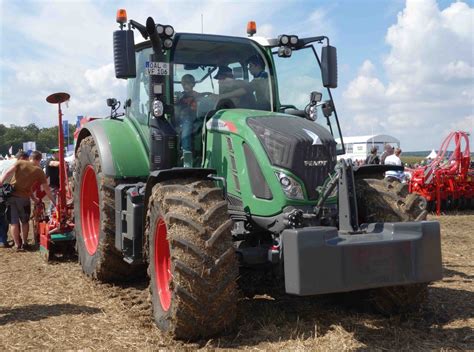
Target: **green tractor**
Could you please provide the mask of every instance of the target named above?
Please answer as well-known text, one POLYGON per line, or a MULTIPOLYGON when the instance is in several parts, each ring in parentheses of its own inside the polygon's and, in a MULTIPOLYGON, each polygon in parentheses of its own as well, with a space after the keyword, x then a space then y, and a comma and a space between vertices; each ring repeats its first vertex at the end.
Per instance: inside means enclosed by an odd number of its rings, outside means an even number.
POLYGON ((188 339, 212 336, 232 327, 235 322, 238 297, 237 278, 245 275, 245 269, 269 271, 287 294, 302 296, 363 290, 386 312, 413 309, 426 297, 428 283, 441 278, 440 228, 438 222, 426 221, 426 203, 422 197, 408 193, 405 185, 385 182, 380 176, 388 167, 382 166, 353 167, 351 162, 336 159, 344 150, 338 119, 330 88, 337 87, 336 50, 325 36, 302 38, 292 35, 282 35, 275 39, 258 38, 250 25, 248 38, 204 34, 176 33, 171 25, 156 24, 150 16, 144 25, 126 18, 120 10, 118 21, 121 28, 112 34, 116 78, 127 79, 127 98, 123 104, 125 112, 118 115, 116 99, 107 100, 112 109, 110 118, 95 120, 84 125, 77 138, 74 183, 76 237, 79 260, 85 274, 102 281, 127 280, 148 271, 154 320, 159 328, 177 338, 188 339), (137 30, 145 40, 135 46, 133 30, 137 30), (319 56, 318 44, 324 45, 319 56))

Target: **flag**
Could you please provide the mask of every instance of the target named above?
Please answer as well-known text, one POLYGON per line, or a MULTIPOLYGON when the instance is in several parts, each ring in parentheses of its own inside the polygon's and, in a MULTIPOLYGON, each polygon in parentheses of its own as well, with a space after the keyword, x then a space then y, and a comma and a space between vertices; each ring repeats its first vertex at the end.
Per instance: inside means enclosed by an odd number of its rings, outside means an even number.
POLYGON ((8 149, 9 155, 11 155, 13 154, 13 146, 10 146, 9 151, 8 149))
POLYGON ((78 117, 77 115, 76 128, 76 129, 80 129, 81 127, 81 121, 84 117, 83 115, 79 115, 78 117))
POLYGON ((63 125, 63 134, 65 139, 66 139, 70 136, 69 135, 68 120, 64 120, 62 121, 63 125))

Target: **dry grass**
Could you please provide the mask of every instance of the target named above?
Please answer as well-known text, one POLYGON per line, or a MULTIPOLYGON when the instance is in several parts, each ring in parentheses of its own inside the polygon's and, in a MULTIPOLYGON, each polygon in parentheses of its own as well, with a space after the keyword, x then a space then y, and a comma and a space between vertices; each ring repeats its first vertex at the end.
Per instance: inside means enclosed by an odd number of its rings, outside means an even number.
POLYGON ((242 298, 239 302, 238 328, 232 332, 208 341, 189 343, 172 341, 158 331, 150 321, 147 282, 125 287, 120 287, 96 283, 84 277, 78 264, 74 262, 43 263, 37 252, 17 253, 10 249, 1 249, 0 257, 0 350, 50 349, 59 350, 165 350, 224 349, 304 351, 309 350, 433 350, 474 349, 474 212, 431 217, 442 223, 444 279, 430 286, 430 301, 422 310, 407 317, 383 317, 358 307, 347 307, 339 296, 332 295, 307 298, 256 296, 252 299, 242 298))

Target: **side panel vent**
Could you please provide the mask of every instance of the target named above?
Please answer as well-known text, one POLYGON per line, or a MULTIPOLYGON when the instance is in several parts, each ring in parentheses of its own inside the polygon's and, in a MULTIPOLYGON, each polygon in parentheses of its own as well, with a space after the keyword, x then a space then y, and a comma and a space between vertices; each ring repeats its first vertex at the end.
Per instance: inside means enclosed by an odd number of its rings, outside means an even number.
POLYGON ((266 181, 262 171, 255 156, 253 152, 248 145, 244 142, 243 146, 246 159, 247 167, 249 175, 251 187, 253 194, 258 198, 270 200, 273 199, 272 193, 266 181))

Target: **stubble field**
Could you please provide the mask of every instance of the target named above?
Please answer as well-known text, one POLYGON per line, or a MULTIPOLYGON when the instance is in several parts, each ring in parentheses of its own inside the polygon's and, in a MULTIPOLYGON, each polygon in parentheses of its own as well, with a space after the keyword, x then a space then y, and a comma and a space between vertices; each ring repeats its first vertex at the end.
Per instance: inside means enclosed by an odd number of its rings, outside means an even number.
POLYGON ((61 350, 190 350, 201 349, 284 350, 437 350, 474 350, 474 211, 429 217, 440 221, 442 230, 443 280, 430 285, 428 303, 419 311, 406 316, 384 317, 359 306, 349 306, 338 296, 332 295, 308 298, 256 296, 251 299, 242 297, 239 301, 238 321, 235 330, 209 340, 190 343, 173 341, 159 331, 151 321, 148 297, 147 281, 124 286, 100 284, 85 277, 76 261, 68 261, 45 264, 37 252, 18 253, 10 249, 0 249, 0 350, 50 349, 61 350))

